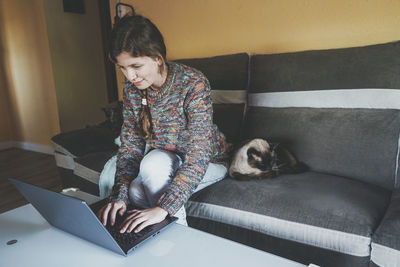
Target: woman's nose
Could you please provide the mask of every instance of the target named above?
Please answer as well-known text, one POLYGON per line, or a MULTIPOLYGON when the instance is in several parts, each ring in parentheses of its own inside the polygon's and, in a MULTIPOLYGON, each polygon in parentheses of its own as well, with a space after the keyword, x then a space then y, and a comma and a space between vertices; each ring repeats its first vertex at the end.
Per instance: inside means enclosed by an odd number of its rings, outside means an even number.
POLYGON ((136 71, 133 69, 128 69, 127 74, 127 79, 132 82, 132 81, 136 79, 137 75, 136 76, 136 71))

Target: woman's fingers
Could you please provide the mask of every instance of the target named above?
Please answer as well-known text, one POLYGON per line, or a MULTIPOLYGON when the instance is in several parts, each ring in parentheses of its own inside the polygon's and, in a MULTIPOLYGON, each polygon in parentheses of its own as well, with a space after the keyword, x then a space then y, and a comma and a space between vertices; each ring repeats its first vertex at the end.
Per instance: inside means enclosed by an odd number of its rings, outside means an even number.
POLYGON ((133 213, 135 214, 131 214, 124 219, 124 220, 121 224, 121 230, 123 226, 129 222, 127 221, 130 221, 135 218, 138 214, 139 213, 133 213))
MULTIPOLYGON (((131 210, 126 212, 130 214, 130 215, 126 217, 124 221, 122 222, 120 232, 123 233, 128 230, 128 229, 132 224, 133 223, 140 218, 144 216, 143 215, 142 211, 138 210, 131 210)), ((131 228, 130 232, 133 228, 131 228)))
POLYGON ((117 211, 121 217, 125 212, 126 210, 126 205, 119 202, 113 202, 112 204, 112 208, 110 212, 110 222, 112 226, 113 224, 114 226, 116 217, 117 211))
POLYGON ((111 208, 111 203, 108 204, 102 208, 101 220, 104 226, 107 224, 107 220, 109 212, 111 208))
POLYGON ((111 202, 104 206, 98 211, 97 215, 99 219, 100 219, 104 226, 108 223, 107 222, 108 217, 110 217, 110 221, 111 225, 114 225, 117 211, 121 217, 125 213, 126 209, 126 204, 122 201, 117 201, 115 202, 111 202))
POLYGON ((127 209, 125 205, 123 205, 121 209, 119 211, 119 215, 122 216, 123 216, 126 211, 126 209, 127 209))
POLYGON ((127 212, 128 214, 132 214, 141 212, 141 210, 134 209, 132 210, 128 210, 127 212))
MULTIPOLYGON (((148 226, 154 224, 149 220, 147 220, 145 221, 136 227, 138 228, 135 229, 135 233, 139 232, 148 226)), ((133 227, 131 230, 132 232, 133 227)))
MULTIPOLYGON (((139 225, 147 221, 149 221, 145 219, 147 218, 141 217, 142 218, 137 218, 137 219, 132 221, 132 222, 127 229, 128 234, 129 233, 134 229, 136 228, 137 229, 138 225, 139 225)), ((138 230, 135 230, 136 234, 138 231, 138 230)))
POLYGON ((140 210, 133 209, 132 210, 128 210, 127 213, 130 214, 138 211, 140 210))
POLYGON ((152 208, 144 210, 132 210, 127 212, 130 214, 124 221, 120 230, 121 234, 122 233, 126 232, 124 231, 131 232, 134 228, 136 233, 148 226, 162 221, 167 216, 167 212, 163 209, 160 207, 154 207, 156 208, 152 208))
POLYGON ((101 208, 98 212, 97 215, 103 224, 106 225, 109 216, 111 226, 114 225, 117 213, 122 216, 126 212, 128 215, 121 225, 120 233, 129 232, 136 228, 135 232, 138 232, 148 226, 159 222, 163 220, 167 215, 166 211, 159 207, 143 210, 132 210, 126 211, 127 208, 125 203, 122 201, 118 201, 109 203, 101 208))
POLYGON ((140 217, 139 218, 140 214, 134 214, 136 215, 131 215, 127 217, 121 227, 120 232, 121 233, 127 232, 131 232, 136 226, 146 220, 145 219, 144 217, 140 217))

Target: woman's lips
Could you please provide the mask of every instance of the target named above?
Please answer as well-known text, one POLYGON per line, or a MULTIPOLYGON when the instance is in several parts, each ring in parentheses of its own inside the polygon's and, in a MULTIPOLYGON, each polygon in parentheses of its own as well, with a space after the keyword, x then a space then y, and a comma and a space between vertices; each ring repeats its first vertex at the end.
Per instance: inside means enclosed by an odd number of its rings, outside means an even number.
POLYGON ((144 81, 142 80, 138 81, 133 81, 133 84, 136 86, 138 86, 144 81))

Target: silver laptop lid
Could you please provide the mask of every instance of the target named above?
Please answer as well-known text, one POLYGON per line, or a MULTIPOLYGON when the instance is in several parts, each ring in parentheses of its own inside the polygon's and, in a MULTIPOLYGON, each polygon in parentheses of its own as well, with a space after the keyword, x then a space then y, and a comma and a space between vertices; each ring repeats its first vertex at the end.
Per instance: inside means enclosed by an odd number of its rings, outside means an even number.
POLYGON ((126 254, 117 243, 90 208, 87 203, 81 200, 45 189, 10 178, 9 180, 20 192, 35 208, 49 223, 55 227, 113 251, 122 255, 126 255, 126 254))

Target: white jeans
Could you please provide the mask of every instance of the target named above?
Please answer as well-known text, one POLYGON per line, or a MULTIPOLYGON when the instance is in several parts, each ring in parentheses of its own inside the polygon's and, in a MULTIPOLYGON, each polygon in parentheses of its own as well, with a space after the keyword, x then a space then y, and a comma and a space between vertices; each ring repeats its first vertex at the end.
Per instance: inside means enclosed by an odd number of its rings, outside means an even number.
MULTIPOLYGON (((166 190, 174 177, 176 172, 182 164, 181 158, 176 154, 167 150, 154 149, 144 156, 141 162, 138 177, 131 182, 129 190, 129 200, 137 206, 141 208, 150 208, 156 206, 159 199, 166 190)), ((196 192, 214 183, 223 179, 227 173, 227 168, 221 164, 210 163, 206 172, 202 180, 194 192, 196 192)), ((178 217, 177 223, 187 225, 184 205, 174 216, 178 217)))

